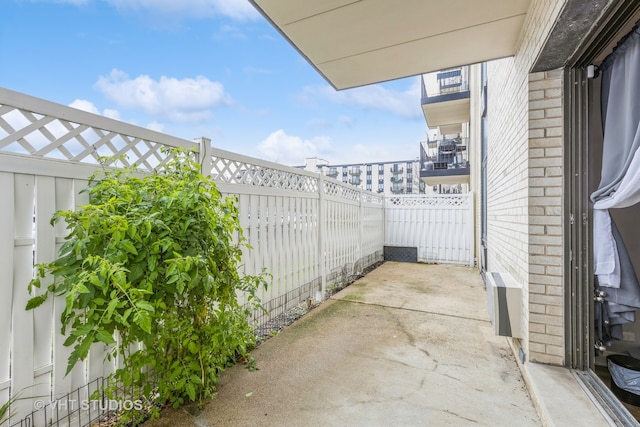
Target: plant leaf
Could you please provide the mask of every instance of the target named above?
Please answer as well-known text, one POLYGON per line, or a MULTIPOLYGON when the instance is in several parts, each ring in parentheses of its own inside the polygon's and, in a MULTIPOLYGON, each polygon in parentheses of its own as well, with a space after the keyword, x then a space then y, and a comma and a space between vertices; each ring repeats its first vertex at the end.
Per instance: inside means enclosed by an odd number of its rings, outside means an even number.
POLYGON ((26 306, 26 310, 30 310, 35 308, 41 305, 46 301, 48 294, 49 293, 44 293, 44 294, 31 298, 28 302, 26 306))

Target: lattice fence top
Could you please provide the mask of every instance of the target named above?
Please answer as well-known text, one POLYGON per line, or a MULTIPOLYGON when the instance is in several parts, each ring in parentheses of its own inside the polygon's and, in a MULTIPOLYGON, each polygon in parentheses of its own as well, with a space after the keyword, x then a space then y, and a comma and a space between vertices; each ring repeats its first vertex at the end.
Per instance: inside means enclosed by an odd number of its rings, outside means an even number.
POLYGON ((257 161, 252 161, 248 158, 234 159, 217 156, 212 156, 212 161, 210 174, 215 181, 228 183, 267 187, 313 193, 318 192, 318 178, 289 170, 285 170, 285 167, 281 168, 257 161))
POLYGON ((198 149, 193 142, 181 139, 97 115, 0 88, 0 152, 27 155, 34 157, 69 161, 75 163, 98 164, 100 157, 121 157, 121 163, 127 166, 134 165, 141 169, 151 170, 163 164, 171 157, 170 153, 161 151, 161 147, 181 147, 198 149))
POLYGON ((364 192, 362 195, 363 201, 368 204, 382 206, 384 203, 385 198, 381 195, 364 192))
POLYGON ((0 154, 4 153, 44 159, 59 160, 80 164, 98 165, 103 157, 119 158, 119 166, 135 166, 140 169, 151 171, 166 163, 173 156, 170 151, 162 148, 178 147, 193 150, 203 166, 203 173, 209 173, 212 178, 219 182, 297 191, 305 193, 317 193, 322 190, 327 195, 351 201, 358 201, 383 206, 384 198, 333 180, 323 180, 324 184, 320 189, 320 175, 222 150, 209 148, 210 140, 202 137, 200 143, 182 139, 23 94, 0 88, 0 154))
POLYGON ((350 188, 334 180, 324 180, 324 190, 325 194, 332 196, 337 197, 348 200, 359 201, 360 197, 361 191, 355 188, 350 188))
POLYGON ((461 208, 470 206, 472 200, 471 193, 465 193, 467 194, 445 195, 440 195, 430 196, 426 195, 406 196, 408 195, 387 197, 385 203, 386 207, 431 207, 435 208, 442 207, 459 207, 461 208))

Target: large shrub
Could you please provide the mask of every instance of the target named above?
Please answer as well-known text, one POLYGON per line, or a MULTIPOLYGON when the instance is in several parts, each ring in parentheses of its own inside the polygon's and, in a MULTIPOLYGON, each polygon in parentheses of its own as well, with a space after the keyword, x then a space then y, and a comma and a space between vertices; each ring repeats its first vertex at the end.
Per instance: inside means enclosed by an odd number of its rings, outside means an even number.
POLYGON ((65 220, 69 233, 56 261, 38 266, 38 277, 30 283, 29 290, 40 286, 40 279, 50 272, 56 279, 42 295, 30 299, 26 309, 32 309, 43 303, 49 294, 62 295, 67 303, 61 317, 63 334, 69 335, 64 345, 74 346, 67 365, 67 374, 78 361, 86 358, 92 344, 101 342, 111 347, 110 357, 122 357, 125 365, 114 373, 112 384, 156 402, 179 405, 187 400, 192 401, 212 396, 221 370, 238 357, 246 357, 256 338, 248 322, 249 310, 238 301, 238 293, 243 291, 258 309, 257 289, 266 285, 265 276, 243 276, 238 273, 243 240, 234 199, 221 197, 214 182, 200 174, 198 164, 191 160, 189 153, 176 150, 174 159, 156 173, 143 175, 130 168, 104 171, 92 178, 86 190, 91 198, 89 204, 72 211, 56 212, 51 223, 65 220))

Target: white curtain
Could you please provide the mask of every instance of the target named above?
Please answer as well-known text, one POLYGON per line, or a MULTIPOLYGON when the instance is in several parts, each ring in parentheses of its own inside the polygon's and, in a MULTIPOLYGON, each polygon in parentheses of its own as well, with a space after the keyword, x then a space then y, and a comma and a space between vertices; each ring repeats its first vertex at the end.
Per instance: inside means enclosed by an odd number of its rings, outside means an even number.
POLYGON ((618 46, 615 52, 602 64, 602 116, 604 131, 602 175, 599 187, 591 196, 594 206, 594 267, 600 286, 619 288, 621 284, 620 258, 619 249, 612 232, 611 218, 608 209, 628 207, 640 202, 640 35, 637 28, 618 46))
POLYGON ((610 214, 609 209, 629 207, 640 202, 640 34, 637 27, 621 42, 601 66, 602 75, 601 108, 604 134, 603 139, 602 172, 599 187, 590 197, 594 203, 593 226, 594 266, 596 291, 602 291, 605 301, 595 305, 596 334, 599 341, 608 344, 614 339, 622 339, 622 324, 635 322, 636 310, 640 308, 640 286, 622 236, 610 214))

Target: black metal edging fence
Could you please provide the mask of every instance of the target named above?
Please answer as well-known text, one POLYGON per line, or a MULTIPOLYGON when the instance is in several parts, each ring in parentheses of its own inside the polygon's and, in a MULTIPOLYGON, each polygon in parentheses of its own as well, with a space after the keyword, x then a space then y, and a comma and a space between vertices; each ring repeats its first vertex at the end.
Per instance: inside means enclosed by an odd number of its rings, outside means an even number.
MULTIPOLYGON (((99 399, 89 400, 93 393, 105 389, 108 380, 101 377, 57 399, 45 404, 43 400, 35 400, 35 410, 26 417, 15 423, 9 425, 9 427, 68 427, 79 426, 104 427, 113 426, 113 414, 119 410, 122 403, 108 399, 101 391, 99 399)), ((322 278, 319 277, 263 304, 267 311, 256 311, 250 320, 255 329, 256 337, 259 342, 263 341, 300 318, 315 306, 316 294, 322 290, 322 278)), ((327 299, 378 266, 383 262, 383 250, 359 259, 356 263, 348 264, 333 270, 327 276, 327 290, 323 298, 327 299)))

